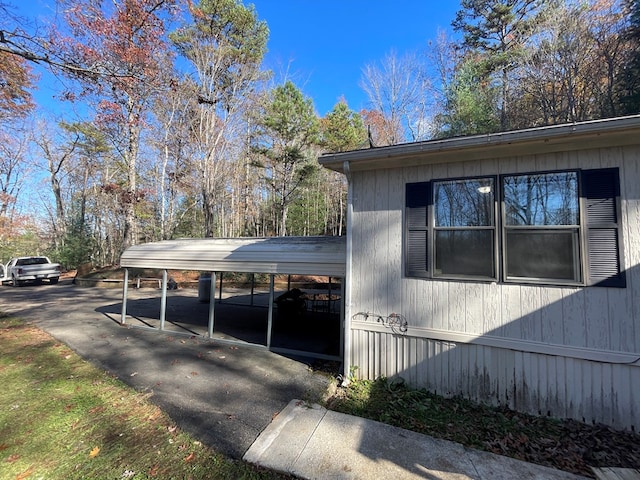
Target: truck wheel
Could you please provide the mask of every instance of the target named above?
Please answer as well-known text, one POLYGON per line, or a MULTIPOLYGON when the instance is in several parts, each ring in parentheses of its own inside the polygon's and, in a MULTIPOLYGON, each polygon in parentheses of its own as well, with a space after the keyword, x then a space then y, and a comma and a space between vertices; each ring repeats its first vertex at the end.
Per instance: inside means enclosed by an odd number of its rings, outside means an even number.
POLYGON ((15 276, 12 276, 12 286, 15 287, 21 286, 22 282, 18 281, 15 276))
POLYGON ((54 285, 58 283, 59 279, 59 278, 55 277, 57 278, 50 278, 49 280, 51 285, 54 285))

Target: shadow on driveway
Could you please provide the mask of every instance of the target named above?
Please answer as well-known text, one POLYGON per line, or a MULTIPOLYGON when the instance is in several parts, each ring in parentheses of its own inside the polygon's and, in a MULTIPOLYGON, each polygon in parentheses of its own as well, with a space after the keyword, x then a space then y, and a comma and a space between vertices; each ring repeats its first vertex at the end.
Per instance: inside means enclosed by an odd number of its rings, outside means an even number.
MULTIPOLYGON (((262 348, 224 344, 195 335, 175 335, 170 332, 161 333, 119 324, 121 293, 120 289, 104 289, 75 286, 66 281, 54 286, 45 285, 19 288, 0 287, 0 301, 3 311, 20 317, 36 325, 70 347, 85 359, 108 371, 139 391, 149 392, 153 401, 169 414, 180 427, 211 447, 234 458, 240 458, 260 433, 292 399, 299 398, 318 402, 333 381, 328 375, 312 371, 305 359, 287 358, 262 348)), ((193 328, 200 328, 200 314, 207 311, 208 306, 189 299, 189 311, 175 297, 186 296, 191 292, 176 291, 169 300, 185 318, 194 321, 193 328)), ((159 309, 158 290, 142 289, 130 292, 130 303, 148 309, 159 309)))

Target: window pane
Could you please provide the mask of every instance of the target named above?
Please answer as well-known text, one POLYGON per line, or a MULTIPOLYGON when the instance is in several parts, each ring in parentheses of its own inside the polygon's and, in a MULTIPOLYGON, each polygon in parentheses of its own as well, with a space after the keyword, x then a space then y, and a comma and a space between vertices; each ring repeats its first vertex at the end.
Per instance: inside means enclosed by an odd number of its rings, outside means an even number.
POLYGON ((494 263, 494 230, 437 230, 435 234, 435 275, 462 275, 495 278, 494 263))
POLYGON ((435 226, 440 227, 494 226, 494 182, 492 178, 438 182, 434 183, 434 192, 435 226))
POLYGON ((560 172, 543 174, 508 176, 502 177, 503 187, 506 225, 528 225, 532 226, 553 225, 579 225, 579 216, 578 181, 576 172, 560 172))
POLYGON ((506 237, 507 259, 507 278, 518 277, 540 279, 550 279, 572 281, 579 281, 580 277, 578 262, 578 233, 575 229, 551 231, 525 229, 523 230, 508 230, 506 237))

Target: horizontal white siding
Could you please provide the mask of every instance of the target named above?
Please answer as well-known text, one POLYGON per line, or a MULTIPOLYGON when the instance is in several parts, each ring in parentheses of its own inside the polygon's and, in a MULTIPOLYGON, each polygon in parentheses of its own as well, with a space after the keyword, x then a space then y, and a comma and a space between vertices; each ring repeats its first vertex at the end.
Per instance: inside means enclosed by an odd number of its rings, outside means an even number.
POLYGON ((421 167, 353 173, 353 197, 352 238, 353 248, 350 313, 366 312, 384 316, 397 312, 406 319, 410 330, 408 335, 398 337, 359 325, 353 334, 351 362, 367 378, 405 372, 411 382, 447 394, 461 393, 487 401, 493 395, 500 403, 517 404, 532 412, 551 412, 555 415, 619 425, 627 417, 638 426, 638 405, 632 412, 631 403, 640 404, 640 392, 632 399, 631 379, 639 386, 640 366, 614 365, 619 361, 640 358, 640 147, 629 146, 608 149, 517 157, 508 159, 428 165, 421 167), (460 282, 405 278, 402 265, 403 210, 406 183, 458 177, 577 168, 616 167, 621 169, 623 255, 628 287, 622 289, 512 285, 482 282, 460 282), (511 342, 509 349, 498 346, 454 344, 428 338, 432 330, 464 334, 472 338, 484 336, 553 346, 554 355, 545 355, 544 348, 518 352, 511 342), (564 346, 567 356, 555 355, 564 346), (602 364, 594 361, 602 351, 602 364), (617 351, 622 356, 609 363, 617 351))

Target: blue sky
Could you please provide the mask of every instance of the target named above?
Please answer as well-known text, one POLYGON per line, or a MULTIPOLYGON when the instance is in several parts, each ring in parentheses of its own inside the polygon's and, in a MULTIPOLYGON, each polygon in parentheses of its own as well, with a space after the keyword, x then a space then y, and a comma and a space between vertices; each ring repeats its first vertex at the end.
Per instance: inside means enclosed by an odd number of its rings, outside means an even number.
MULTIPOLYGON (((277 80, 290 79, 313 101, 319 115, 324 116, 344 96, 351 109, 358 111, 367 107, 367 98, 359 85, 365 65, 380 62, 392 49, 399 54, 425 49, 429 40, 435 40, 439 28, 451 32, 450 24, 460 6, 458 0, 431 1, 427 0, 271 0, 246 0, 245 4, 254 3, 259 19, 267 21, 270 33, 265 66, 273 71, 277 80)), ((24 14, 33 18, 52 14, 55 10, 55 0, 8 0, 24 14)), ((56 91, 46 85, 49 75, 43 75, 39 90, 35 92, 36 102, 49 102, 56 91)))
POLYGON ((270 29, 269 51, 266 60, 267 66, 277 74, 288 69, 294 83, 313 99, 318 113, 324 116, 343 95, 352 110, 366 109, 366 97, 359 86, 363 67, 382 60, 386 54, 394 49, 398 54, 425 49, 428 41, 436 39, 438 28, 451 32, 450 24, 460 6, 458 0, 429 1, 422 0, 253 0, 259 19, 265 19, 270 29))

